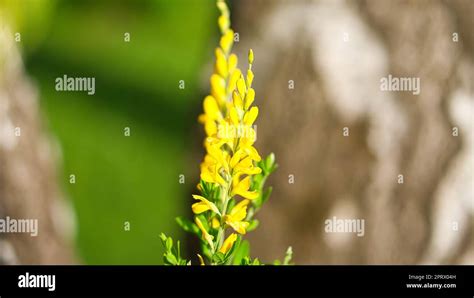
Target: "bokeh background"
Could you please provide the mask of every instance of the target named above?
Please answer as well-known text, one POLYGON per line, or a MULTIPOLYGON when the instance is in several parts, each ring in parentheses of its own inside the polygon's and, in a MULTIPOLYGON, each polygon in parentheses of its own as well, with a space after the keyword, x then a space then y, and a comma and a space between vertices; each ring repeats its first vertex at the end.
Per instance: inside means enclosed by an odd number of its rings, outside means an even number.
MULTIPOLYGON (((474 99, 474 2, 469 0, 440 1, 328 1, 243 0, 231 2, 233 26, 240 36, 234 50, 244 58, 249 47, 255 49, 255 87, 260 110, 257 147, 264 155, 275 151, 280 167, 268 183, 274 186, 274 193, 260 215, 260 228, 249 234, 253 256, 268 262, 281 257, 291 244, 297 264, 354 264, 473 263, 474 141, 473 113, 474 99), (380 79, 388 75, 421 78, 421 94, 380 91, 380 79), (365 219, 365 235, 324 233, 324 221, 333 217, 365 219), (350 136, 342 135, 347 126, 350 136), (405 183, 398 183, 401 174, 405 183)), ((98 1, 0 0, 0 217, 39 218, 41 231, 37 238, 22 235, 0 234, 0 263, 161 264, 162 250, 158 236, 161 231, 183 240, 189 256, 196 243, 180 231, 173 218, 190 215, 191 194, 198 180, 203 132, 196 120, 201 110, 201 101, 208 91, 208 78, 212 70, 213 50, 218 41, 217 12, 214 1, 196 0, 98 1), (92 97, 83 92, 56 92, 55 79, 65 74, 71 77, 96 77, 96 93, 92 97), (21 137, 14 136, 15 127, 21 127, 21 137), (130 42, 124 42, 124 33, 130 33, 130 42), (126 128, 130 128, 130 136, 123 135, 126 128)))

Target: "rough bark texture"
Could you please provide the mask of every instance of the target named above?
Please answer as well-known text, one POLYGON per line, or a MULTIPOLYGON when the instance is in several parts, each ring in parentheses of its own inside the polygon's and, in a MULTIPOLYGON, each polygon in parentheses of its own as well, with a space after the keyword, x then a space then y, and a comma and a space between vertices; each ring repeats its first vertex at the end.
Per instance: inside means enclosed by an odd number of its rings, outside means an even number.
POLYGON ((269 182, 275 187, 272 197, 259 215, 261 223, 258 229, 250 234, 253 255, 268 261, 282 257, 287 246, 293 245, 296 263, 355 264, 474 263, 473 220, 473 152, 474 132, 472 116, 474 104, 473 18, 474 2, 469 0, 447 1, 288 1, 246 0, 236 3, 234 18, 240 41, 237 48, 243 56, 248 48, 253 48, 256 56, 254 82, 260 109, 257 146, 265 154, 274 151, 280 167, 269 182), (415 77, 421 80, 421 94, 415 95, 411 92, 383 92, 380 88, 380 79, 390 74, 395 77, 415 77), (349 233, 325 233, 325 220, 335 217, 342 219, 365 219, 365 233, 362 238, 349 233), (453 32, 459 33, 459 42, 453 42, 453 32), (349 128, 349 136, 342 135, 344 127, 349 128), (459 129, 459 136, 453 136, 453 128, 459 129), (289 183, 289 175, 294 175, 294 184, 289 183), (289 88, 290 80, 294 81, 294 89, 289 88), (403 175, 403 183, 399 184, 399 175, 403 175))
POLYGON ((34 87, 30 84, 23 71, 23 67, 17 46, 14 40, 14 36, 0 20, 0 219, 38 219, 38 234, 35 238, 28 233, 0 233, 0 264, 57 264, 73 262, 72 251, 65 238, 71 237, 70 231, 72 216, 70 210, 64 202, 58 189, 56 173, 56 163, 53 157, 58 156, 58 152, 53 152, 52 140, 45 134, 39 116, 38 97, 34 87))

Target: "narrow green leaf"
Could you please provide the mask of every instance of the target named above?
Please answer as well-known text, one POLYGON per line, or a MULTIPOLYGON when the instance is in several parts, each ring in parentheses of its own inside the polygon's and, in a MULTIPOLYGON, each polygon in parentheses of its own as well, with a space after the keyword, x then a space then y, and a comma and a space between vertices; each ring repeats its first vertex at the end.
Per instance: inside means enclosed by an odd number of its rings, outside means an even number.
POLYGON ((243 262, 245 257, 249 257, 248 256, 250 252, 250 245, 248 241, 244 239, 236 249, 234 254, 232 263, 235 265, 243 264, 241 263, 243 262))
POLYGON ((196 224, 192 222, 188 219, 180 216, 181 217, 176 217, 175 219, 178 224, 184 231, 198 235, 199 235, 199 229, 196 224))

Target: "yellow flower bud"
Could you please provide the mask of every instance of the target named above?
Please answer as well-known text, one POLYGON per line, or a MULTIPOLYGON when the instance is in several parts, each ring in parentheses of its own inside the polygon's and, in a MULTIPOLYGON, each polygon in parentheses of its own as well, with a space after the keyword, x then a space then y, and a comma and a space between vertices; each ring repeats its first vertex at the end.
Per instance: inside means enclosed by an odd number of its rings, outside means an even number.
POLYGON ((250 49, 248 55, 248 60, 249 64, 253 64, 254 58, 254 54, 252 49, 250 49))

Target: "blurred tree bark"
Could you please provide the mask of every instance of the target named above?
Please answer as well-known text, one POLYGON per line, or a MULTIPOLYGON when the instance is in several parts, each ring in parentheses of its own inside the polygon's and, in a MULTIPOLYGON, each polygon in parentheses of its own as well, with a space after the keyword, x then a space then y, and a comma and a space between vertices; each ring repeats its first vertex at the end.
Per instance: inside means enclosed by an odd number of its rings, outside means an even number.
POLYGON ((72 238, 71 232, 72 214, 69 207, 62 199, 57 183, 55 157, 59 155, 54 149, 52 141, 45 133, 41 123, 38 102, 38 95, 26 77, 13 33, 9 31, 7 25, 0 20, 0 219, 38 219, 38 234, 35 238, 28 233, 0 233, 0 264, 57 264, 74 262, 72 249, 67 240, 72 238))
POLYGON ((301 264, 361 264, 474 263, 473 220, 473 136, 472 113, 474 105, 474 41, 473 28, 474 2, 467 0, 445 1, 289 1, 246 0, 235 2, 234 24, 241 40, 236 47, 243 57, 249 47, 255 51, 255 86, 259 110, 257 146, 265 155, 274 150, 280 167, 269 182, 275 188, 270 201, 258 216, 262 220, 259 229, 249 234, 253 255, 268 261, 282 257, 287 246, 293 245, 295 262, 301 264), (421 94, 415 95, 411 92, 381 92, 380 79, 390 74, 395 77, 421 78, 421 94), (335 216, 340 219, 365 219, 365 235, 324 233, 325 221, 335 216), (345 127, 349 128, 349 136, 342 135, 345 127), (289 175, 294 175, 294 184, 289 183, 289 175))

